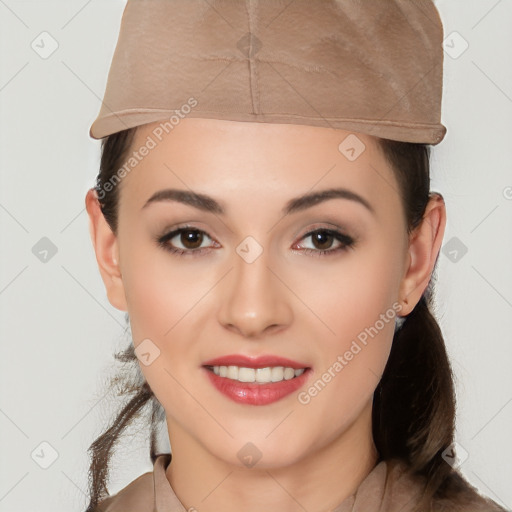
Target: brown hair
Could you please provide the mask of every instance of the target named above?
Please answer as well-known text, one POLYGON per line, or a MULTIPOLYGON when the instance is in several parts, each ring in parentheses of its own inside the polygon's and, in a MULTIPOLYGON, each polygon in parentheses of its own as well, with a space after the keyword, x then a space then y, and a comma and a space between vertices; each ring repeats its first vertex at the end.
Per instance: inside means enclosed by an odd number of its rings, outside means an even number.
MULTIPOLYGON (((441 457, 442 452, 453 442, 455 415, 455 399, 452 373, 440 328, 431 312, 433 280, 418 303, 395 333, 389 358, 382 377, 374 393, 372 426, 374 439, 381 461, 396 458, 405 461, 414 474, 425 477, 426 485, 421 511, 429 510, 432 497, 447 497, 454 476, 453 470, 441 457)), ((101 501, 108 496, 107 487, 110 460, 115 444, 128 426, 149 406, 150 457, 153 464, 156 459, 156 433, 159 420, 164 418, 163 410, 140 371, 131 339, 129 346, 113 357, 132 366, 130 372, 122 371, 110 382, 121 383, 120 395, 127 396, 110 425, 90 446, 91 462, 89 472, 89 489, 90 501, 86 512, 93 512, 101 501)), ((421 223, 430 195, 429 158, 431 148, 427 145, 376 138, 380 148, 396 174, 409 233, 421 223)), ((100 170, 95 184, 103 214, 113 232, 117 234, 117 211, 119 187, 114 186, 107 194, 105 185, 124 164, 137 128, 116 133, 102 140, 100 170)))

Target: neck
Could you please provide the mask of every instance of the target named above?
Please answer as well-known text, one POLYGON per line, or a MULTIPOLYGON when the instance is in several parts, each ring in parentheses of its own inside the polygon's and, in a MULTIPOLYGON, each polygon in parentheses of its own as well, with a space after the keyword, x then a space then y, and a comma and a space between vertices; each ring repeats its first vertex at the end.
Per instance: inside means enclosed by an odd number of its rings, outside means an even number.
POLYGON ((172 451, 172 461, 166 471, 166 476, 178 498, 187 510, 191 508, 206 512, 222 511, 227 512, 237 511, 254 512, 264 510, 279 510, 283 512, 324 512, 333 509, 354 493, 360 484, 375 466, 378 458, 371 431, 371 417, 372 405, 371 400, 357 419, 345 432, 328 444, 312 451, 291 465, 258 469, 257 465, 249 469, 229 464, 210 453, 176 424, 168 422, 172 451))

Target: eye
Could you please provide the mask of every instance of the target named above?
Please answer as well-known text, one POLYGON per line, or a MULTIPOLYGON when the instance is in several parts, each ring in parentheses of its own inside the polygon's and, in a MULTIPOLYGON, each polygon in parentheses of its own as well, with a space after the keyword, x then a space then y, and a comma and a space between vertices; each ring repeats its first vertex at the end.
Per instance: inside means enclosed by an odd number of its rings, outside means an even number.
POLYGON ((323 228, 311 231, 302 237, 301 240, 311 238, 312 246, 304 248, 297 244, 292 248, 297 248, 307 254, 311 254, 321 256, 334 254, 346 250, 354 246, 354 240, 353 238, 336 230, 323 228))
MULTIPOLYGON (((186 226, 178 228, 164 235, 157 239, 157 243, 166 250, 180 256, 195 256, 207 252, 212 248, 221 246, 204 231, 193 227, 186 226)), ((310 237, 312 244, 308 247, 304 247, 300 244, 295 244, 292 248, 302 251, 307 254, 318 256, 330 255, 344 251, 353 246, 355 242, 353 238, 338 231, 332 229, 322 228, 313 230, 308 233, 301 238, 302 241, 310 237)))
POLYGON ((196 255, 209 249, 210 244, 205 247, 200 247, 207 241, 214 242, 204 231, 191 227, 183 227, 174 230, 157 239, 158 244, 168 251, 181 255, 196 255))

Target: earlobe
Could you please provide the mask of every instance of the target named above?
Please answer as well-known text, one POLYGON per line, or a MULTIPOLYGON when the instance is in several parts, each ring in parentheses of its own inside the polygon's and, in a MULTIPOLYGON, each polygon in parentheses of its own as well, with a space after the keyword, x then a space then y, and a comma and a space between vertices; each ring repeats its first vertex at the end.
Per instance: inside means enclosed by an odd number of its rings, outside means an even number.
POLYGON ((407 316, 419 301, 429 283, 443 239, 446 222, 446 210, 443 198, 439 193, 430 194, 430 199, 428 203, 421 223, 410 235, 408 254, 408 264, 401 285, 399 298, 402 304, 401 316, 407 316))
POLYGON ((120 259, 119 254, 118 240, 106 220, 101 210, 95 189, 93 188, 87 191, 85 201, 86 207, 89 218, 89 230, 100 273, 105 286, 108 299, 112 306, 122 311, 127 311, 127 307, 123 281, 119 263, 120 259))

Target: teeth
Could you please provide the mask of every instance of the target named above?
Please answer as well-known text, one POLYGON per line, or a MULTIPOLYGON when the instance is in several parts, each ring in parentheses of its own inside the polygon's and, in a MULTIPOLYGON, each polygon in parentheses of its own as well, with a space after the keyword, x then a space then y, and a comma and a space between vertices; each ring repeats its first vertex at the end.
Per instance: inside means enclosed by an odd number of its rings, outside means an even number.
POLYGON ((233 366, 213 366, 213 372, 217 375, 242 382, 247 382, 251 383, 255 382, 260 383, 265 383, 278 382, 284 380, 289 380, 302 374, 305 369, 296 369, 289 367, 284 367, 280 366, 276 367, 268 367, 255 369, 253 368, 233 366))
POLYGON ((265 383, 271 382, 271 378, 272 370, 270 367, 265 367, 267 368, 262 368, 256 369, 255 373, 256 375, 256 382, 265 383))
POLYGON ((255 382, 255 369, 251 368, 240 367, 240 368, 234 367, 238 369, 238 380, 242 382, 255 382))

